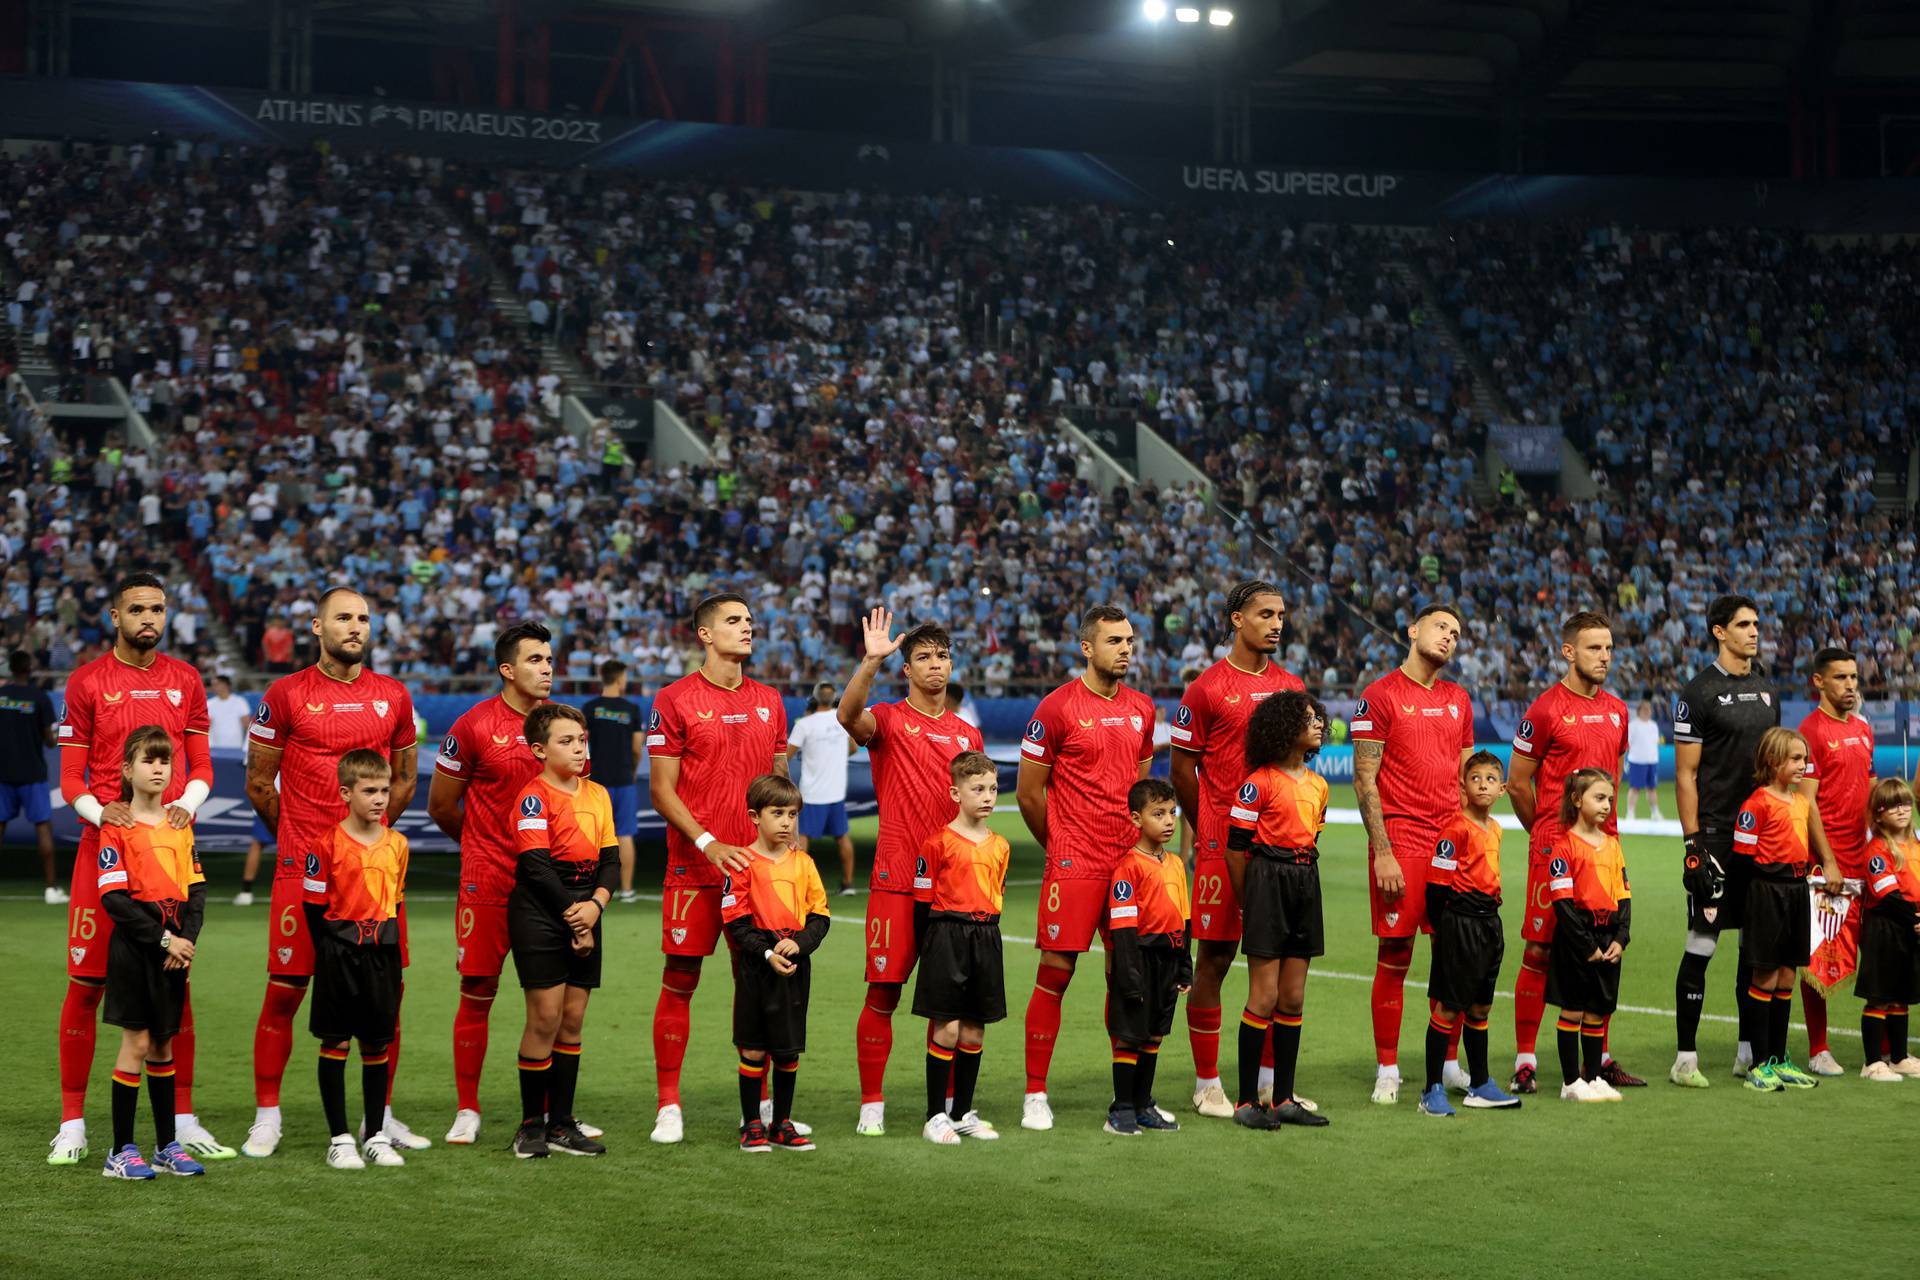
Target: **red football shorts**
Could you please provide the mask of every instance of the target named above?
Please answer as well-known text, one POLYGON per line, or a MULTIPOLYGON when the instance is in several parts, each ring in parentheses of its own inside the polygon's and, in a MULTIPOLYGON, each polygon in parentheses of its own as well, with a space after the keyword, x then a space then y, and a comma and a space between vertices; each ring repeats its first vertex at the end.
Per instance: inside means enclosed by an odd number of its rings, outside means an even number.
POLYGON ((269 976, 311 976, 314 971, 314 947, 304 916, 302 879, 296 875, 291 877, 276 877, 272 885, 270 905, 267 967, 269 976))
POLYGON ((67 970, 69 977, 104 981, 107 973, 109 943, 114 927, 111 918, 101 906, 98 888, 98 828, 83 822, 81 841, 76 855, 70 891, 69 929, 67 945, 67 970))
POLYGON ((507 903, 482 900, 463 891, 458 898, 456 917, 456 968, 461 977, 500 977, 510 946, 507 903))
POLYGON ((1242 936, 1242 910, 1232 885, 1224 854, 1211 854, 1196 849, 1194 872, 1195 876, 1191 926, 1193 938, 1203 941, 1238 943, 1242 936))
POLYGON ((1550 861, 1549 853, 1544 850, 1537 854, 1530 853, 1528 858, 1526 903, 1521 932, 1522 941, 1549 946, 1553 943, 1556 929, 1556 916, 1551 900, 1547 871, 1550 861))
POLYGON ((865 982, 870 983, 905 983, 917 963, 918 947, 914 926, 916 899, 913 894, 875 890, 870 892, 866 918, 866 957, 865 982))
POLYGON ((1387 835, 1405 883, 1404 892, 1399 898, 1389 901, 1381 893, 1373 876, 1369 857, 1368 882, 1373 936, 1380 938, 1410 938, 1421 932, 1432 932, 1426 917, 1425 891, 1427 876, 1438 834, 1436 829, 1388 819, 1386 823, 1387 835))
POLYGON ((1081 953, 1089 950, 1096 931, 1104 938, 1107 931, 1106 915, 1107 881, 1091 879, 1046 879, 1042 885, 1035 946, 1044 951, 1081 953))
POLYGON ((661 948, 663 954, 671 956, 703 957, 713 955, 723 932, 720 910, 721 886, 670 886, 665 887, 661 920, 662 932, 661 948))

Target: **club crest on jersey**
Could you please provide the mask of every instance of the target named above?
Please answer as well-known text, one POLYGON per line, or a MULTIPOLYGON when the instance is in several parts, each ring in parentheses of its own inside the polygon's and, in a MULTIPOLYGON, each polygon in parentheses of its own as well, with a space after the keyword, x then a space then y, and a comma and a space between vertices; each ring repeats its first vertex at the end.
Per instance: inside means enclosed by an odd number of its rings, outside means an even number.
POLYGON ((72 962, 77 965, 83 963, 88 949, 83 946, 76 946, 69 949, 72 962))
POLYGON ((873 964, 876 972, 884 973, 887 967, 888 956, 884 955, 878 955, 873 958, 873 964))
POLYGON ((960 747, 963 751, 972 750, 970 736, 962 734, 957 736, 957 740, 960 747))
POLYGON ((1534 732, 1534 727, 1530 719, 1523 719, 1518 726, 1517 734, 1518 738, 1530 740, 1533 736, 1534 732))
POLYGON ((542 804, 538 796, 528 795, 522 798, 520 805, 520 810, 523 817, 533 818, 540 815, 542 811, 542 804))
POLYGON ((463 944, 456 947, 456 964, 464 963, 464 958, 465 948, 463 944))
POLYGON ((1201 919, 1203 927, 1211 927, 1211 913, 1203 913, 1201 919))
POLYGON ((1738 816, 1737 825, 1741 831, 1754 831, 1757 825, 1756 815, 1751 810, 1742 810, 1738 816))
POLYGON ((1134 895, 1134 889, 1130 882, 1125 880, 1121 880, 1114 883, 1112 890, 1113 899, 1117 902, 1126 902, 1131 900, 1134 895))
POLYGON ((1242 804, 1251 805, 1258 801, 1258 789, 1255 783, 1248 782, 1239 787, 1238 798, 1242 804))
POLYGON ((1026 729, 1026 738, 1030 741, 1037 743, 1045 741, 1046 729, 1041 721, 1036 718, 1030 720, 1026 729))
POLYGON ((1136 732, 1142 731, 1144 727, 1144 718, 1139 715, 1134 715, 1129 718, 1130 727, 1136 732))
POLYGON ((1186 705, 1182 704, 1176 708, 1174 718, 1176 726, 1189 727, 1192 721, 1192 712, 1186 705))
POLYGON ((390 709, 390 702, 386 700, 374 700, 371 704, 377 716, 383 719, 387 717, 390 709))
POLYGON ((177 707, 182 705, 183 696, 181 691, 177 688, 170 688, 166 690, 166 698, 172 706, 177 707))
POLYGON ((1771 692, 1763 691, 1759 694, 1763 704, 1770 707, 1771 703, 1771 692))
POLYGON ((1385 917, 1385 921, 1389 928, 1397 926, 1400 913, 1396 911, 1386 913, 1385 917))
POLYGON ((671 929, 670 934, 672 941, 676 944, 684 944, 687 934, 687 930, 683 927, 678 927, 671 929))
POLYGON ((770 722, 770 709, 764 706, 760 706, 755 708, 758 717, 763 724, 770 722))
POLYGON ((1610 712, 1608 717, 1613 727, 1618 728, 1621 724, 1621 718, 1618 712, 1610 712))
POLYGON ((1450 703, 1447 708, 1450 718, 1458 719, 1460 714, 1458 704, 1450 703))
POLYGON ((1060 927, 1058 924, 1049 924, 1047 927, 1047 933, 1050 940, 1055 940, 1059 937, 1060 927))
POLYGON ((289 947, 280 947, 276 949, 276 957, 280 963, 285 964, 290 963, 293 956, 293 948, 289 947))

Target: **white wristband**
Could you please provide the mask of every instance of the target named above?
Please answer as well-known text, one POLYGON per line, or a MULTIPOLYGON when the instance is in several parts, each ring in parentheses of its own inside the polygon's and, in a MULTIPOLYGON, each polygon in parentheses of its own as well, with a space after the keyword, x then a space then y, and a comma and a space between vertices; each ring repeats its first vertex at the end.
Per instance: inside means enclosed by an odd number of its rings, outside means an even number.
POLYGON ((101 825, 103 806, 91 793, 84 793, 72 801, 72 807, 78 817, 84 821, 97 827, 101 825))
POLYGON ((704 831, 694 842, 698 851, 704 852, 709 845, 715 842, 716 838, 709 832, 704 831))
POLYGON ((762 958, 770 962, 776 953, 771 949, 766 949, 762 958))
POLYGON ((181 796, 173 802, 174 806, 184 809, 191 817, 210 794, 210 786, 205 780, 195 779, 188 782, 181 796))

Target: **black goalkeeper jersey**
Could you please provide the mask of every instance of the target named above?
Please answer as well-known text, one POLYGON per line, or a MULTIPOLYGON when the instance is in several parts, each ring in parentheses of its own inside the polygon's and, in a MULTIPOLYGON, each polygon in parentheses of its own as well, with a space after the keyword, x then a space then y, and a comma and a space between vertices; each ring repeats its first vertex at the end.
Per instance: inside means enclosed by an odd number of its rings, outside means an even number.
POLYGON ((1701 832, 1730 833, 1743 803, 1755 787, 1753 772, 1756 749, 1766 730, 1780 724, 1780 703, 1756 672, 1745 676, 1732 676, 1716 662, 1696 674, 1682 690, 1674 706, 1674 742, 1701 745, 1698 773, 1698 816, 1701 832))

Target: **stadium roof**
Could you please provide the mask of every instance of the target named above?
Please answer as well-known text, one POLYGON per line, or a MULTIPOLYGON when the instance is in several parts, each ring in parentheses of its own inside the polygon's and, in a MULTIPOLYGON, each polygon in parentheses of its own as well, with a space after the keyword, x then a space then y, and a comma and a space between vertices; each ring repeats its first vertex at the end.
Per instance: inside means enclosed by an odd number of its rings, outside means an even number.
MULTIPOLYGON (((1920 64, 1920 0, 1188 0, 1203 10, 1226 8, 1234 15, 1229 27, 1146 20, 1141 0, 604 0, 587 6, 570 0, 312 0, 319 32, 486 45, 493 41, 501 5, 509 2, 519 22, 640 19, 731 27, 741 38, 764 41, 778 74, 915 81, 930 78, 935 58, 983 83, 1062 91, 1189 96, 1206 81, 1245 87, 1255 102, 1483 112, 1509 102, 1556 114, 1656 111, 1675 115, 1778 114, 1793 89, 1885 91, 1913 87, 1920 64)), ((215 25, 262 26, 279 0, 67 0, 74 16, 215 25)))

